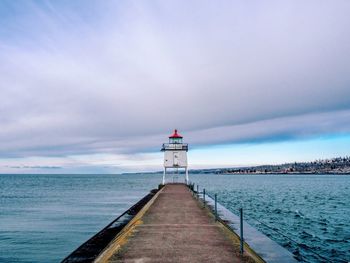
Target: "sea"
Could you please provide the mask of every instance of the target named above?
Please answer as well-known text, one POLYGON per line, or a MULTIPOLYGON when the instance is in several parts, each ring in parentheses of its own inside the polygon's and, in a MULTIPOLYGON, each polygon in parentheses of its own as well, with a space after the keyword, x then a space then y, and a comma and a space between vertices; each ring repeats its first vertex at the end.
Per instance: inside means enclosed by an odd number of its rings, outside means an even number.
MULTIPOLYGON (((0 262, 30 262, 41 263, 59 262, 71 252, 127 209, 161 182, 161 174, 125 174, 121 175, 91 174, 76 175, 42 174, 19 174, 13 175, 1 174, 0 179, 0 262)), ((248 174, 242 175, 190 174, 190 179, 201 192, 205 188, 210 195, 217 194, 219 202, 237 215, 239 208, 243 208, 244 218, 247 222, 293 253, 301 262, 350 262, 350 175, 262 175, 248 174)), ((181 176, 169 180, 182 180, 181 176)))

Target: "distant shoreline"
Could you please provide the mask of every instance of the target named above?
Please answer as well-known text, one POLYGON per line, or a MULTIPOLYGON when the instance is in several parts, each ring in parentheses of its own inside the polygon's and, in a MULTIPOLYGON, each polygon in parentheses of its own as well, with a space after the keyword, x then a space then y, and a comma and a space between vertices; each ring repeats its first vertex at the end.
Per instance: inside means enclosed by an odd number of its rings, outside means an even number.
MULTIPOLYGON (((274 165, 265 165, 244 167, 228 168, 195 169, 190 169, 189 172, 193 174, 200 174, 198 173, 207 174, 295 174, 293 175, 302 174, 319 174, 342 175, 350 175, 350 157, 346 156, 347 157, 339 157, 330 159, 316 160, 312 162, 299 162, 289 163, 274 165)), ((154 174, 163 173, 160 171, 156 172, 150 172, 146 174, 154 174)), ((178 173, 182 174, 182 171, 178 173)))
POLYGON ((223 173, 217 173, 220 174, 226 174, 224 175, 231 174, 235 174, 242 175, 246 174, 248 175, 255 174, 259 175, 260 174, 262 175, 267 174, 278 174, 285 175, 283 174, 294 175, 326 175, 324 174, 331 175, 350 175, 350 172, 266 172, 256 173, 258 172, 252 173, 246 173, 242 172, 238 173, 230 173, 227 172, 223 173))
MULTIPOLYGON (((350 172, 219 172, 217 171, 221 169, 206 169, 204 170, 200 169, 197 169, 193 170, 189 170, 190 175, 191 174, 205 174, 226 175, 350 175, 350 172)), ((120 175, 130 175, 145 174, 149 174, 160 175, 164 173, 162 171, 158 171, 156 172, 137 172, 123 173, 120 175)), ((179 174, 184 174, 181 170, 181 173, 179 170, 179 174)))

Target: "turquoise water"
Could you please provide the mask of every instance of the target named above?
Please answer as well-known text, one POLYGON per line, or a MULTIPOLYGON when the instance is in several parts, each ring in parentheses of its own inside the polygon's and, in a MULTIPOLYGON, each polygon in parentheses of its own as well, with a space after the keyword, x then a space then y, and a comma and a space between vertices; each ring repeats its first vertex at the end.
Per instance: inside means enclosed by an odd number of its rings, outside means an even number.
POLYGON ((304 262, 350 262, 350 176, 342 175, 210 175, 206 176, 195 176, 191 179, 212 194, 217 193, 219 202, 236 214, 241 206, 244 210, 244 218, 252 225, 289 250, 304 262))
MULTIPOLYGON (((0 262, 58 262, 91 236, 102 228, 146 194, 152 188, 156 188, 161 179, 161 175, 0 175, 0 262)), ((246 219, 252 224, 307 262, 348 262, 350 258, 350 176, 314 175, 197 175, 191 175, 191 180, 212 193, 217 193, 221 203, 234 212, 241 206, 244 208, 246 219), (252 219, 253 217, 302 244, 298 246, 284 238, 269 228, 252 219), (318 255, 309 251, 314 250, 318 255)))
POLYGON ((101 229, 142 197, 148 193, 151 188, 157 186, 159 178, 153 176, 121 175, 0 175, 0 262, 46 262, 58 262, 91 236, 101 229))

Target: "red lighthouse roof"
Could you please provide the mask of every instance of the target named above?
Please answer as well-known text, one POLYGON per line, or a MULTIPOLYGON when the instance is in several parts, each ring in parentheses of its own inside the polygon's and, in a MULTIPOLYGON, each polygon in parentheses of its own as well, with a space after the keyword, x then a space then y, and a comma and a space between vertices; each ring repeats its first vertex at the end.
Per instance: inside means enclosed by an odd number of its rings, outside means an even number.
POLYGON ((177 129, 175 129, 173 134, 170 136, 168 137, 171 138, 184 138, 182 136, 178 134, 177 129))

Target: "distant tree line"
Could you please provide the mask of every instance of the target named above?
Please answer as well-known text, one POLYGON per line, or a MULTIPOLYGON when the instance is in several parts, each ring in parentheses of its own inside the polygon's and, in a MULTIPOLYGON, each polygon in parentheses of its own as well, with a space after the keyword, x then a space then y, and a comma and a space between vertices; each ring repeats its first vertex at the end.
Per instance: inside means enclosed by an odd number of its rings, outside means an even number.
POLYGON ((215 173, 222 174, 222 173, 229 174, 231 173, 236 174, 246 173, 253 174, 282 173, 280 174, 299 173, 332 174, 350 174, 350 156, 344 157, 338 157, 330 159, 325 159, 317 160, 310 162, 300 162, 288 163, 276 165, 264 165, 252 167, 228 168, 219 169, 215 169, 215 173))

